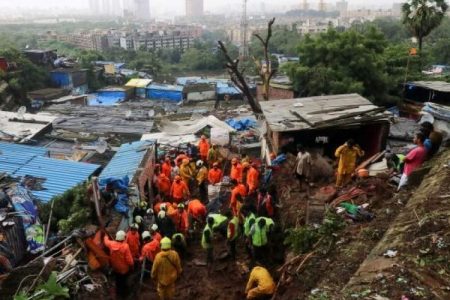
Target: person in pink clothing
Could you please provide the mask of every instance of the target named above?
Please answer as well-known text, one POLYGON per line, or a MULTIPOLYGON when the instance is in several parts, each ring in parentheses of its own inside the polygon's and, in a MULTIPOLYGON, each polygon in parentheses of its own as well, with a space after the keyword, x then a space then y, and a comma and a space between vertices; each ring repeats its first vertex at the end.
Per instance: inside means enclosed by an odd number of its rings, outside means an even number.
POLYGON ((404 186, 408 184, 408 178, 411 173, 422 165, 426 158, 427 152, 423 144, 425 140, 425 137, 423 133, 417 133, 414 139, 414 142, 417 146, 408 153, 404 160, 405 165, 404 168, 403 173, 401 177, 398 189, 399 190, 404 186))

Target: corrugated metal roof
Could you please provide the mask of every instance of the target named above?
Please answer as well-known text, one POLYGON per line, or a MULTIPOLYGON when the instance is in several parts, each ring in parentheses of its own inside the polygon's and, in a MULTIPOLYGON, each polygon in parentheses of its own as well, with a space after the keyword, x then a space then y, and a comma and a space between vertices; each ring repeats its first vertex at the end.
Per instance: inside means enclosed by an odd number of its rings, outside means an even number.
POLYGON ((19 153, 22 155, 31 155, 48 156, 48 151, 47 149, 43 147, 39 147, 23 145, 7 143, 0 143, 0 154, 19 153))
POLYGON ((136 172, 140 166, 150 146, 154 145, 154 141, 138 141, 132 143, 124 144, 121 146, 113 158, 105 168, 100 175, 98 179, 105 179, 111 177, 121 177, 128 176, 131 180, 136 172))
POLYGON ((28 175, 35 177, 45 178, 47 180, 43 183, 44 191, 31 191, 37 198, 43 202, 48 202, 55 196, 59 195, 88 179, 88 177, 98 169, 99 165, 55 159, 47 157, 48 153, 47 148, 26 146, 21 145, 0 143, 0 172, 4 172, 13 177, 21 177, 28 175))
POLYGON ((13 174, 16 176, 23 176, 28 175, 45 178, 47 180, 43 183, 44 191, 31 191, 35 196, 43 202, 48 202, 54 197, 62 194, 66 191, 87 180, 99 167, 99 165, 63 160, 54 159, 40 156, 36 156, 13 174))

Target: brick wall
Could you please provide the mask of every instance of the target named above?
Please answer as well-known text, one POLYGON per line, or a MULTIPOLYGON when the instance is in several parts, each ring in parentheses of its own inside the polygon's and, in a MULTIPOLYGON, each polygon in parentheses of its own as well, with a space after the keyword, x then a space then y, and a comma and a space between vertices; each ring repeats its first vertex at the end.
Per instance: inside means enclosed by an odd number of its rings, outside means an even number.
MULTIPOLYGON (((278 88, 270 87, 269 94, 270 92, 270 100, 290 99, 294 99, 294 91, 292 90, 278 88)), ((259 101, 264 101, 263 96, 263 89, 262 85, 257 85, 257 97, 259 101)))

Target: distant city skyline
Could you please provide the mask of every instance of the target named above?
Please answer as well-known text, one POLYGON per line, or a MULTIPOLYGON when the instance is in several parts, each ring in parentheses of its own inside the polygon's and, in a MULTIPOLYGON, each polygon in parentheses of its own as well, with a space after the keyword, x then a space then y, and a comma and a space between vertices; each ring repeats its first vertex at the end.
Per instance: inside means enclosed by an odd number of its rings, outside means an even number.
MULTIPOLYGON (((123 1, 142 1, 140 0, 79 0, 75 1, 71 0, 0 0, 0 7, 7 7, 16 10, 14 11, 52 8, 62 11, 67 10, 69 13, 71 9, 84 10, 89 10, 89 7, 95 7, 94 2, 111 1, 116 4, 109 9, 116 11, 117 2, 120 2, 120 11, 123 11, 124 6, 123 1)), ((267 0, 248 0, 248 5, 249 13, 257 12, 284 11, 297 8, 303 7, 303 0, 279 0, 275 1, 267 0)), ((186 14, 186 0, 150 0, 150 11, 152 16, 165 16, 170 17, 186 14)), ((242 0, 204 0, 204 13, 227 14, 240 10, 242 0)), ((379 0, 375 1, 361 0, 348 0, 348 5, 349 9, 353 9, 362 7, 373 8, 392 8, 392 5, 402 1, 392 0, 379 0)), ((319 0, 308 0, 308 5, 310 9, 318 9, 319 4, 319 0)), ((327 5, 335 6, 340 0, 325 1, 327 5)))

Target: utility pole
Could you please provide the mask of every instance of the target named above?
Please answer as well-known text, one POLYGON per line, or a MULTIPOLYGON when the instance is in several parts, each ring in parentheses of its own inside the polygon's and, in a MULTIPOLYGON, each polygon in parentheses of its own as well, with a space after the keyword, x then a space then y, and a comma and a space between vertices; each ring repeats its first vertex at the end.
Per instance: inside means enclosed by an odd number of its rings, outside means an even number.
POLYGON ((240 27, 240 40, 241 38, 239 53, 240 59, 241 61, 245 61, 249 54, 248 43, 248 29, 247 8, 247 0, 243 0, 242 15, 242 17, 240 27))

